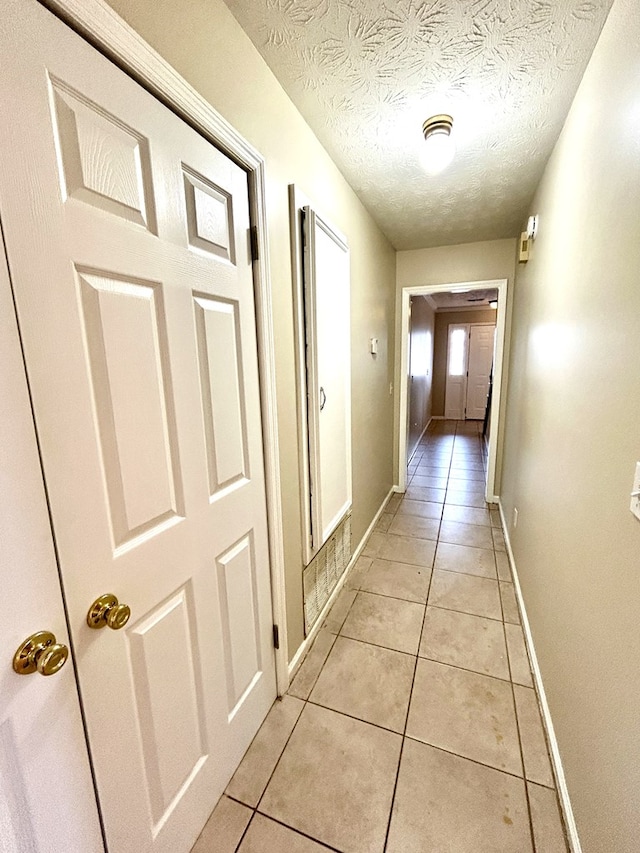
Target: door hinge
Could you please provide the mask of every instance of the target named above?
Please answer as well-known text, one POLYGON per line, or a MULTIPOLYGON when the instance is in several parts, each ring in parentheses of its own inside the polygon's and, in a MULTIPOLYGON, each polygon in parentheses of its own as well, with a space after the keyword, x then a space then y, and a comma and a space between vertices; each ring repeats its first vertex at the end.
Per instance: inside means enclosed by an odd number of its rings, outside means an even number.
POLYGON ((277 651, 280 647, 279 638, 279 626, 275 624, 273 626, 273 641, 274 647, 277 651))
POLYGON ((249 236, 251 257, 252 261, 256 261, 259 259, 258 238, 257 227, 254 225, 249 228, 249 236))

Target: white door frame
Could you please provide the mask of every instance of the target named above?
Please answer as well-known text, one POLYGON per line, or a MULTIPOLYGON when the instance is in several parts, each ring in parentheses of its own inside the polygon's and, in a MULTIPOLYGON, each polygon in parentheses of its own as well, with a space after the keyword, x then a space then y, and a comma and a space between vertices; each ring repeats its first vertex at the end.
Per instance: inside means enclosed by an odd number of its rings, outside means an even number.
MULTIPOLYGON (((505 348, 506 316, 508 285, 507 279, 485 281, 463 282, 453 282, 435 285, 403 287, 401 292, 400 365, 399 412, 401 425, 406 422, 408 402, 408 352, 409 310, 410 300, 412 296, 446 292, 463 287, 471 291, 485 289, 498 289, 498 304, 496 322, 496 354, 493 381, 493 390, 491 408, 491 425, 488 454, 488 468, 485 497, 488 502, 498 502, 496 476, 499 413, 502 388, 503 364, 505 348)), ((400 428, 397 451, 398 473, 397 491, 402 492, 406 491, 407 440, 406 431, 400 428)))
POLYGON ((247 171, 249 185, 251 222, 255 228, 257 258, 254 262, 254 282, 263 429, 263 437, 273 612, 274 623, 279 626, 279 647, 275 652, 277 686, 278 694, 283 695, 288 688, 289 682, 285 592, 284 549, 277 424, 272 292, 269 268, 265 190, 265 160, 223 117, 103 0, 39 0, 184 120, 206 139, 247 171))

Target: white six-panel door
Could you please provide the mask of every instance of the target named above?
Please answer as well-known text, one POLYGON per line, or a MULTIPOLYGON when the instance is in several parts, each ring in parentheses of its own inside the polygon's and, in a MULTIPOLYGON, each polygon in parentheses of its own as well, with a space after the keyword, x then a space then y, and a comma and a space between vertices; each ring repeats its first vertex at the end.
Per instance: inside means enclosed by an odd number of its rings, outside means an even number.
POLYGON ((0 204, 28 372, 99 797, 110 849, 115 852, 188 851, 276 695, 252 273, 248 245, 248 191, 245 173, 34 2, 4 2, 3 49, 2 102, 0 204), (101 593, 114 593, 133 612, 129 623, 120 631, 89 629, 85 619, 90 605, 101 593))

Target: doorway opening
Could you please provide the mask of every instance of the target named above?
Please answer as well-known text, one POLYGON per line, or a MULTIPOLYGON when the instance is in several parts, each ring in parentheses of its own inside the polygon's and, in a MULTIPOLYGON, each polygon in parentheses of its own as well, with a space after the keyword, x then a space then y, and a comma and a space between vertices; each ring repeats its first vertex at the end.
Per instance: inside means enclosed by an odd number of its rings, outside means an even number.
MULTIPOLYGON (((505 349, 506 314, 508 279, 490 280, 491 281, 454 282, 425 286, 403 287, 401 294, 401 332, 399 407, 400 425, 397 450, 398 481, 397 488, 402 493, 406 490, 408 456, 411 449, 409 434, 410 386, 409 365, 410 359, 411 299, 421 296, 430 297, 436 309, 444 294, 465 294, 465 301, 477 305, 482 292, 494 291, 497 295, 497 308, 492 310, 491 317, 495 316, 495 333, 493 353, 489 400, 485 397, 485 407, 482 420, 488 427, 486 498, 487 502, 496 502, 498 497, 497 468, 497 454, 499 435, 499 417, 505 349)), ((467 369, 465 365, 464 372, 464 401, 467 399, 467 369)), ((493 325, 484 316, 481 325, 493 325)), ((447 417, 443 409, 443 414, 435 417, 447 417)), ((434 386, 438 385, 434 374, 434 386)), ((445 396, 445 388, 440 392, 445 396)), ((434 387, 433 394, 439 390, 434 387)))

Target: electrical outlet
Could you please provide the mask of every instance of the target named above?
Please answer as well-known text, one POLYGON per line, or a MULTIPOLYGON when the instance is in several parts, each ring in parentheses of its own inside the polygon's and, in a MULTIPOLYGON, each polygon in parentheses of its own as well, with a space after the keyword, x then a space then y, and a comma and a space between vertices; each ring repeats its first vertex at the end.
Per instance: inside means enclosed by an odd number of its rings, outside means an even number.
POLYGON ((519 515, 518 509, 514 507, 513 514, 513 528, 514 530, 517 526, 518 522, 518 513, 519 515))
POLYGON ((630 510, 634 516, 640 520, 640 462, 636 462, 636 466, 635 473, 631 495, 630 510))

